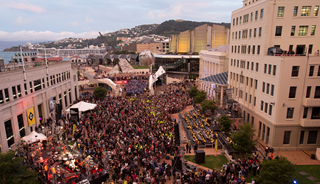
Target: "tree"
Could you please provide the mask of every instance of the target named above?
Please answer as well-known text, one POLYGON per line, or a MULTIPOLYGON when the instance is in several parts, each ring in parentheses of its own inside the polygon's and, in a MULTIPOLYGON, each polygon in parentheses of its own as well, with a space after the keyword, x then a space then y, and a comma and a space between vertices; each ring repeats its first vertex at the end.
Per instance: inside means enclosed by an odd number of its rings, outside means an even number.
POLYGON ((221 118, 219 118, 217 119, 220 125, 222 126, 221 131, 226 132, 224 133, 229 133, 231 130, 232 120, 230 120, 230 118, 226 115, 222 115, 221 118))
POLYGON ((232 139, 231 147, 240 154, 244 155, 243 156, 247 153, 251 153, 255 146, 257 141, 257 139, 254 139, 254 130, 250 124, 251 123, 244 123, 246 124, 242 125, 239 126, 240 130, 236 133, 231 133, 231 141, 232 139))
POLYGON ((213 101, 211 100, 203 100, 201 103, 201 111, 204 112, 207 110, 210 110, 213 114, 216 108, 216 106, 215 106, 213 101))
POLYGON ((107 89, 103 88, 105 87, 98 86, 98 87, 94 89, 93 93, 95 97, 102 99, 105 98, 105 97, 107 93, 107 89))
POLYGON ((278 159, 268 160, 263 161, 261 165, 261 171, 258 179, 259 183, 264 184, 272 184, 276 183, 287 184, 292 183, 293 174, 295 173, 295 168, 293 164, 289 161, 288 161, 286 157, 279 157, 278 159))
POLYGON ((34 170, 29 169, 28 165, 24 165, 22 164, 24 159, 23 157, 15 157, 15 155, 13 151, 9 151, 9 152, 0 154, 0 184, 35 184, 40 183, 37 181, 38 177, 38 173, 34 170))
POLYGON ((78 80, 80 78, 80 74, 81 75, 79 70, 77 70, 77 72, 78 80))
POLYGON ((206 95, 207 95, 205 91, 201 90, 203 91, 198 91, 196 96, 194 97, 194 101, 197 103, 201 103, 202 101, 206 99, 206 95))
POLYGON ((189 91, 188 89, 188 94, 192 97, 194 98, 198 93, 199 91, 197 88, 197 86, 193 86, 189 88, 191 89, 189 91))

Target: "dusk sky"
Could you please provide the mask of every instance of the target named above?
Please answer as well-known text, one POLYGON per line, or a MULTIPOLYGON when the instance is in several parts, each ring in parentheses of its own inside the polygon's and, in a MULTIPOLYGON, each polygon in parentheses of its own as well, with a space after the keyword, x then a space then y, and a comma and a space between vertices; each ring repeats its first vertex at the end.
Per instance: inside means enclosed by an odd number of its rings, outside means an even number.
POLYGON ((56 0, 52 1, 28 0, 0 0, 0 10, 1 14, 0 19, 0 41, 43 41, 56 40, 68 37, 77 37, 92 38, 97 37, 99 31, 103 33, 114 31, 124 28, 131 28, 138 25, 144 24, 161 23, 167 20, 176 19, 181 19, 193 21, 230 22, 231 12, 242 6, 242 0, 115 0, 111 1, 107 0, 56 0))

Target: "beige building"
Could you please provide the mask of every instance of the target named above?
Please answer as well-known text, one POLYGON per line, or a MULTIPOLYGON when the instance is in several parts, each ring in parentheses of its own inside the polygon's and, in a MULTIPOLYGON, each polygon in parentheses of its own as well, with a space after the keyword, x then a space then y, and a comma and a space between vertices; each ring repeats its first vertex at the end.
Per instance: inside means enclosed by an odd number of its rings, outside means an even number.
POLYGON ((229 42, 229 28, 222 26, 213 24, 212 26, 205 24, 204 25, 196 27, 195 29, 182 32, 179 34, 172 35, 169 40, 170 46, 170 47, 169 51, 175 53, 188 53, 199 52, 202 50, 206 50, 212 48, 223 45, 227 45, 229 42))
POLYGON ((224 89, 227 89, 228 85, 226 84, 228 81, 228 74, 229 52, 229 45, 224 45, 212 49, 206 50, 201 50, 199 54, 200 58, 199 65, 200 65, 199 70, 199 78, 201 82, 200 87, 202 90, 206 91, 209 97, 213 99, 213 98, 217 99, 220 103, 222 106, 223 100, 223 93, 224 89), (217 81, 212 78, 214 80, 204 80, 206 81, 201 80, 201 79, 219 74, 223 74, 221 73, 225 73, 226 77, 225 83, 223 82, 217 81))
POLYGON ((320 146, 320 56, 316 53, 320 48, 320 37, 319 0, 243 0, 243 7, 232 12, 229 63, 229 83, 234 98, 241 104, 244 120, 251 123, 255 129, 257 137, 266 144, 276 149, 287 150, 313 149, 320 146), (283 49, 285 54, 277 53, 278 48, 283 49), (269 47, 275 47, 268 51, 269 47))
POLYGON ((64 112, 70 105, 77 98, 79 94, 77 78, 77 70, 72 70, 70 62, 62 62, 58 63, 50 63, 47 71, 45 66, 40 66, 28 68, 25 70, 26 78, 24 76, 23 70, 19 69, 12 71, 0 72, 0 139, 1 151, 5 152, 14 144, 19 142, 21 138, 27 135, 39 125, 41 119, 45 120, 52 116, 50 115, 48 99, 52 98, 58 103, 62 104, 62 111, 64 112))
POLYGON ((154 43, 149 43, 141 44, 137 44, 137 53, 139 53, 144 50, 149 50, 155 54, 160 54, 167 53, 169 50, 169 42, 156 42, 154 43))

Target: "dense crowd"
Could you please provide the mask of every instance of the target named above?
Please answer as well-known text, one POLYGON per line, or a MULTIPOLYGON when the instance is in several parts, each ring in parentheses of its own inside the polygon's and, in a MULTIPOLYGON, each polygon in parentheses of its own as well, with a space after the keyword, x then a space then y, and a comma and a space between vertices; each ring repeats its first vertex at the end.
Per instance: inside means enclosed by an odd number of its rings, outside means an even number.
POLYGON ((128 81, 125 85, 124 89, 126 93, 126 95, 138 95, 142 94, 147 91, 148 85, 148 81, 144 80, 132 80, 128 81))

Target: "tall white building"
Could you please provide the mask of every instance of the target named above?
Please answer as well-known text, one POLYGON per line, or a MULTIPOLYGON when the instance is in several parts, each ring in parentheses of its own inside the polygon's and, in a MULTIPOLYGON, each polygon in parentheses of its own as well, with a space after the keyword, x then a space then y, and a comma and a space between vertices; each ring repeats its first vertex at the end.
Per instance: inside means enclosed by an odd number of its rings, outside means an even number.
POLYGON ((319 0, 243 0, 243 7, 232 12, 229 63, 229 84, 232 90, 233 97, 242 105, 243 116, 246 122, 250 122, 256 130, 256 134, 264 143, 277 149, 288 150, 313 149, 320 146, 320 59, 319 55, 320 43, 320 37, 319 0), (276 54, 277 48, 284 50, 286 54, 276 54), (268 50, 271 46, 276 48, 272 49, 268 50))
POLYGON ((52 98, 62 105, 62 111, 66 110, 74 100, 76 100, 79 94, 77 75, 77 70, 72 70, 70 62, 61 62, 57 63, 50 63, 48 67, 48 73, 45 65, 35 67, 27 68, 25 73, 26 75, 26 79, 22 69, 11 71, 0 72, 0 141, 1 151, 6 152, 13 143, 18 143, 21 138, 28 134, 38 126, 42 119, 48 119, 51 115, 49 108, 49 99, 52 98))

